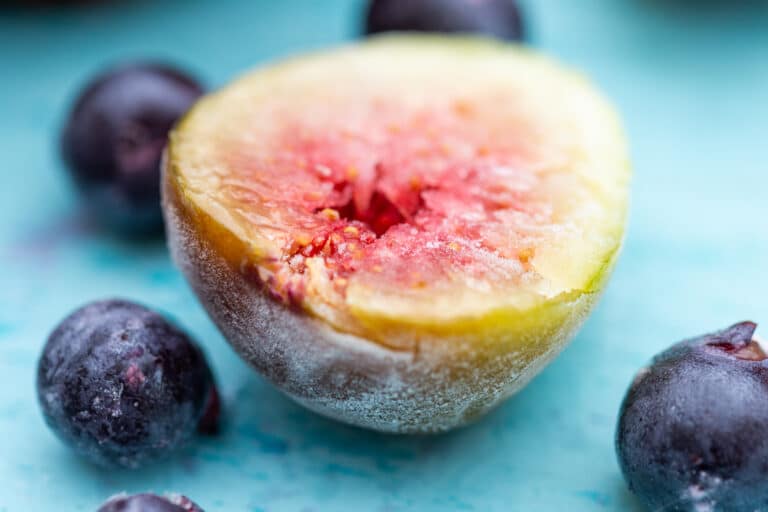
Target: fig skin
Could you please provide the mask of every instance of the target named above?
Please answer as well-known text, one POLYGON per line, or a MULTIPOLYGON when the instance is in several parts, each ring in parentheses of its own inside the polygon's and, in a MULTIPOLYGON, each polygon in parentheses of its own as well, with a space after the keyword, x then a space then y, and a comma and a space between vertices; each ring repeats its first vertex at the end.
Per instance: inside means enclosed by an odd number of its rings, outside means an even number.
MULTIPOLYGON (((185 275, 199 299, 227 340, 247 362, 295 401, 320 414, 353 425, 389 433, 424 433, 450 430, 477 419, 524 386, 561 351, 587 317, 599 297, 618 256, 626 204, 622 205, 615 218, 622 219, 612 248, 602 256, 597 270, 583 288, 564 292, 523 310, 490 310, 481 316, 459 319, 439 325, 391 321, 374 317, 368 325, 377 330, 377 339, 389 336, 402 340, 410 337, 412 343, 384 344, 367 337, 345 333, 300 309, 278 302, 256 275, 248 275, 246 257, 250 252, 250 241, 240 239, 201 205, 191 191, 185 189, 173 134, 163 167, 163 204, 169 245, 173 259, 185 275)), ((397 45, 405 41, 424 41, 428 44, 463 44, 485 48, 486 43, 475 38, 394 36, 397 45)), ((616 122, 618 132, 608 138, 619 147, 609 147, 607 160, 621 167, 617 175, 628 176, 628 162, 622 146, 623 137, 616 122)), ((614 123, 613 112, 600 103, 597 118, 614 123)), ((185 122, 194 114, 195 108, 177 128, 177 133, 185 130, 185 122)))

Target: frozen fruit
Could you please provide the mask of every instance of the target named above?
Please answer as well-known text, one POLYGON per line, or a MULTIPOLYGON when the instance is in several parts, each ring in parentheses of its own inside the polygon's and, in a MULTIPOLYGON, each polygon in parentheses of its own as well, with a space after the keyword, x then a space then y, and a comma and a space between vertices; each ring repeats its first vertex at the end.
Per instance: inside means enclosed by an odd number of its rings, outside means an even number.
POLYGON ((674 512, 726 510, 730 512, 749 512, 768 509, 768 443, 764 440, 768 427, 768 357, 754 337, 756 324, 744 321, 721 331, 681 342, 655 357, 651 365, 638 373, 622 404, 617 430, 616 447, 621 468, 631 489, 649 509, 674 512))
POLYGON ((316 411, 347 422, 384 431, 409 432, 444 430, 475 419, 525 384, 562 349, 596 302, 617 257, 625 223, 629 168, 622 130, 613 110, 583 77, 529 50, 486 39, 415 35, 379 37, 343 49, 296 59, 251 74, 198 103, 172 133, 164 174, 164 208, 172 253, 216 323, 240 354, 288 395, 316 411))
POLYGON ((94 215, 122 232, 140 234, 162 230, 160 203, 160 161, 169 130, 203 92, 201 86, 188 76, 172 68, 156 64, 135 64, 112 70, 98 76, 87 85, 77 100, 65 124, 61 142, 62 153, 70 173, 94 215))
POLYGON ((508 40, 519 40, 523 38, 523 26, 519 8, 516 0, 372 0, 369 5, 366 22, 366 34, 393 31, 408 31, 462 33, 476 33, 508 40))
POLYGON ((163 497, 151 494, 138 494, 133 496, 119 495, 111 498, 100 507, 97 512, 203 512, 201 508, 184 496, 173 496, 163 497))
POLYGON ((201 350, 182 332, 156 313, 140 305, 121 300, 105 300, 86 305, 65 318, 49 337, 39 363, 37 380, 38 396, 47 423, 60 438, 73 446, 79 454, 100 465, 135 468, 168 454, 192 437, 214 394, 212 375, 201 350))

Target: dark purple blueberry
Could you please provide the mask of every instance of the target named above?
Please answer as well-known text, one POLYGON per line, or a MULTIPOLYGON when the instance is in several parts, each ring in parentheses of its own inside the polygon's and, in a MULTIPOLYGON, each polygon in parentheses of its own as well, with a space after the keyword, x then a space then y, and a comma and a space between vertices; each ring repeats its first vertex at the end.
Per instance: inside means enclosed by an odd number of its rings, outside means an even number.
POLYGON ((516 0, 371 0, 368 10, 366 22, 366 34, 394 31, 442 32, 455 33, 475 33, 512 41, 522 40, 524 34, 521 15, 516 0))
POLYGON ((121 232, 132 234, 144 234, 163 231, 160 203, 160 169, 162 152, 166 144, 169 130, 201 95, 204 91, 197 82, 180 71, 160 64, 143 63, 124 66, 101 74, 87 85, 77 100, 64 127, 61 143, 63 157, 72 176, 93 214, 121 232))
POLYGON ((193 437, 215 394, 213 378, 202 351, 182 332, 156 313, 140 305, 122 300, 103 300, 86 305, 63 320, 50 336, 39 362, 37 379, 38 395, 46 421, 55 433, 84 457, 99 465, 136 468, 167 455, 193 437))
POLYGON ((151 494, 139 494, 131 496, 121 495, 111 498, 100 507, 97 512, 203 512, 201 508, 193 502, 184 496, 175 496, 163 497, 151 494))
POLYGON ((630 488, 649 509, 669 512, 708 511, 750 512, 768 509, 768 362, 766 354, 754 338, 756 323, 742 322, 722 331, 681 342, 654 358, 651 365, 638 373, 623 402, 617 428, 616 446, 619 463, 630 488))

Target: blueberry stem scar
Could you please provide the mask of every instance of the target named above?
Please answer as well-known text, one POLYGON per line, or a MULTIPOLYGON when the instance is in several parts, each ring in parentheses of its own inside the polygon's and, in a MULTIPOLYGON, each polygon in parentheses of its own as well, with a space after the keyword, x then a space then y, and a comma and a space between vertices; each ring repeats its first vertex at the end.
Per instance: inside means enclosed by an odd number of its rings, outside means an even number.
POLYGON ((734 325, 714 335, 707 345, 718 349, 741 360, 752 361, 762 361, 768 358, 764 349, 756 339, 754 334, 757 327, 757 323, 746 321, 734 325))

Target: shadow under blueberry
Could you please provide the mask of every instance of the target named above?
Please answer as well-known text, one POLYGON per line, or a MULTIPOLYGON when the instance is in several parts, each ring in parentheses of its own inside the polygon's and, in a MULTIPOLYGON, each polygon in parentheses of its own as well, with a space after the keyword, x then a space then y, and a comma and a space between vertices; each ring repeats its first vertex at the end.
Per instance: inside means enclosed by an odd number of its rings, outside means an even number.
POLYGON ((33 261, 55 260, 59 252, 67 248, 81 248, 87 243, 95 249, 94 254, 109 253, 116 259, 133 260, 145 260, 168 256, 165 234, 161 231, 127 234, 119 234, 95 219, 93 215, 83 209, 76 209, 43 225, 26 233, 20 234, 8 249, 11 257, 33 261))
POLYGON ((617 477, 616 486, 617 489, 616 494, 619 498, 617 503, 618 509, 627 512, 647 512, 647 510, 629 490, 625 481, 619 476, 617 477))

